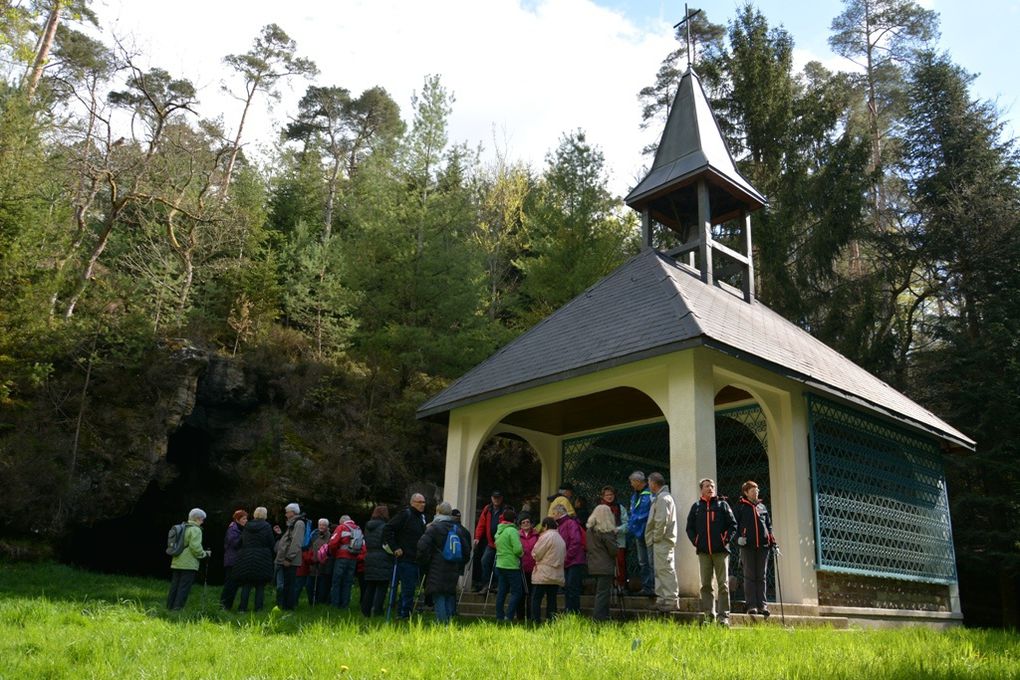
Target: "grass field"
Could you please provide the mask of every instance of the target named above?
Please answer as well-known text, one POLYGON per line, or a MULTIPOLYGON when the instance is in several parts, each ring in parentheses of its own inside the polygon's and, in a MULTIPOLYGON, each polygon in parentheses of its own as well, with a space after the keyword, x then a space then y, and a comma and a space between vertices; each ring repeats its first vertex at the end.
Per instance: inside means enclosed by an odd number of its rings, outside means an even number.
POLYGON ((599 625, 569 616, 542 628, 501 627, 486 621, 443 627, 433 625, 430 618, 402 625, 363 620, 359 614, 306 606, 293 613, 231 614, 214 609, 220 589, 209 587, 202 607, 202 586, 195 586, 185 612, 172 616, 163 607, 167 584, 157 580, 91 574, 52 564, 35 565, 0 565, 0 678, 479 678, 552 678, 570 680, 613 678, 1012 678, 1020 677, 1020 635, 1010 632, 960 629, 941 633, 923 629, 882 631, 786 630, 777 627, 725 630, 652 621, 599 625))

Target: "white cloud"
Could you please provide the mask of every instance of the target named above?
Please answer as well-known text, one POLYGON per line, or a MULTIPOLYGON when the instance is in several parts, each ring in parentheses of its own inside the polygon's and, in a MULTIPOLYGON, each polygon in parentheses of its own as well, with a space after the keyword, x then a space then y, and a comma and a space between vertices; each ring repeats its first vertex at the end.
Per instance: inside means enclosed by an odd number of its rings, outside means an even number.
MULTIPOLYGON (((603 149, 612 172, 612 188, 619 193, 625 192, 643 162, 639 152, 649 136, 639 129, 640 111, 636 91, 652 81, 660 61, 673 47, 670 26, 663 22, 639 28, 623 15, 585 0, 347 0, 331 3, 302 4, 255 0, 246 3, 186 0, 171 4, 109 0, 97 7, 104 25, 121 34, 130 33, 152 62, 191 79, 201 88, 202 116, 222 115, 228 128, 236 127, 241 105, 219 92, 219 83, 230 75, 221 62, 224 54, 245 52, 262 26, 275 21, 297 41, 299 53, 313 59, 321 69, 318 84, 343 86, 356 93, 375 84, 386 87, 410 120, 410 96, 430 73, 439 73, 445 86, 457 96, 451 120, 451 140, 493 148, 493 128, 499 144, 509 143, 509 155, 541 168, 545 153, 556 146, 560 133, 580 127, 603 149)), ((284 124, 307 84, 294 81, 280 103, 253 111, 246 138, 250 144, 273 140, 272 126, 284 124)))

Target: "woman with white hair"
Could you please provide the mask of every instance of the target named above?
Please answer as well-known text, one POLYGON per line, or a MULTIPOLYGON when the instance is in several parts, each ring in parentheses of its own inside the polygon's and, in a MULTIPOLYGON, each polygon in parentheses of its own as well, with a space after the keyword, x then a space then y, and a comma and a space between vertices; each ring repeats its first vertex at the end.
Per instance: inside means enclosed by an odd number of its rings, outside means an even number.
POLYGON ((587 555, 588 573, 596 579, 596 590, 593 619, 601 621, 608 620, 610 613, 610 593, 613 579, 615 575, 617 547, 617 529, 614 515, 608 505, 600 504, 594 509, 587 522, 587 555))
POLYGON ((182 610, 185 605, 199 567, 199 561, 211 555, 211 551, 205 550, 202 545, 202 531, 201 526, 207 515, 201 508, 194 508, 189 513, 188 520, 184 529, 184 546, 181 553, 173 556, 171 563, 171 582, 167 600, 167 608, 172 611, 182 610))
POLYGON ((282 588, 278 594, 278 604, 282 610, 292 610, 296 608, 298 594, 296 586, 297 570, 302 561, 301 553, 305 535, 305 520, 297 503, 290 503, 285 507, 286 529, 282 534, 278 543, 275 564, 280 568, 283 578, 282 588))
POLYGON ((260 611, 264 605, 264 591, 266 584, 272 580, 274 573, 274 549, 275 537, 271 526, 267 521, 267 508, 259 506, 255 509, 251 519, 246 523, 241 536, 241 550, 232 574, 233 580, 241 587, 238 611, 247 611, 251 589, 255 588, 254 611, 260 611))

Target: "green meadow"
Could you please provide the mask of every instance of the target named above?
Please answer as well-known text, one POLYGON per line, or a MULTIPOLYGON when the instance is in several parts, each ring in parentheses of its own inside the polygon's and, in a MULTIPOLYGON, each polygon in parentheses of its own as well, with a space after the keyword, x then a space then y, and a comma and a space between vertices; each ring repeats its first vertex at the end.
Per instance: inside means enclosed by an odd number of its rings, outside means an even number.
POLYGON ((406 625, 364 620, 359 614, 306 606, 288 615, 275 610, 243 615, 216 610, 219 588, 196 585, 185 611, 172 616, 163 607, 167 584, 158 580, 93 574, 53 564, 5 565, 0 565, 0 678, 565 678, 589 680, 600 678, 1012 678, 1020 676, 1020 635, 1013 632, 958 629, 942 633, 920 628, 884 631, 788 630, 775 626, 725 630, 649 620, 601 625, 568 616, 544 627, 498 626, 492 621, 463 622, 449 627, 434 626, 430 615, 406 625))

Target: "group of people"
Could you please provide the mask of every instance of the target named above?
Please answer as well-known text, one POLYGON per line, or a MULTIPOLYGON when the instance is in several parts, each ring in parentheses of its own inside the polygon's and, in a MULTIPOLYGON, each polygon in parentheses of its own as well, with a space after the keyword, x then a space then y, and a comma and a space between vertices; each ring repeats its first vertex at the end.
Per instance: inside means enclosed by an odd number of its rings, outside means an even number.
MULTIPOLYGON (((413 493, 407 506, 391 517, 386 506, 376 506, 363 530, 348 514, 334 526, 324 517, 310 530, 297 502, 285 506, 285 527, 269 525, 266 507, 256 507, 250 519, 245 509, 235 511, 224 540, 225 583, 219 600, 222 607, 230 610, 240 589, 239 611, 247 610, 252 589, 255 593, 254 610, 263 609, 265 586, 275 581, 278 607, 294 610, 303 591, 310 605, 329 604, 342 609, 350 607, 353 582, 359 581, 361 613, 367 617, 395 611, 398 620, 410 618, 419 597, 428 599, 440 623, 448 623, 457 612, 457 587, 477 552, 480 556, 480 573, 472 574, 476 592, 494 592, 496 621, 526 618, 536 623, 556 616, 558 595, 563 591, 565 612, 579 613, 584 577, 591 577, 595 585, 594 619, 608 620, 612 590, 633 583, 639 595, 655 597, 658 610, 673 611, 679 606, 675 554, 680 529, 675 502, 662 474, 636 471, 628 477, 633 492, 628 506, 618 501, 613 486, 603 486, 598 502, 589 513, 568 483, 550 498, 548 514, 537 523, 528 510, 518 513, 503 502, 503 494, 495 489, 479 516, 473 537, 462 525, 460 512, 443 500, 428 521, 425 496, 413 493), (634 581, 627 578, 627 553, 635 555, 639 571, 634 581)), ((705 620, 729 625, 728 557, 732 546, 739 546, 748 612, 769 616, 765 598, 765 571, 775 542, 769 513, 753 480, 745 483, 735 509, 715 493, 715 481, 705 478, 699 483, 700 496, 687 515, 686 534, 697 551, 701 577, 701 602, 705 620)), ((189 513, 184 550, 173 558, 168 609, 183 608, 200 562, 212 554, 202 547, 202 525, 207 514, 197 507, 189 513)))
MULTIPOLYGON (((770 614, 766 602, 766 570, 771 552, 776 546, 770 515, 764 503, 758 496, 759 486, 753 481, 744 482, 735 512, 725 497, 717 496, 715 480, 708 478, 699 480, 699 497, 691 506, 686 519, 685 533, 695 549, 699 563, 701 610, 705 621, 728 626, 730 617, 729 558, 733 547, 738 547, 744 574, 744 590, 747 613, 766 617, 770 614)), ((644 527, 633 526, 631 535, 642 574, 642 592, 656 597, 657 607, 665 612, 678 608, 678 587, 674 552, 680 534, 675 501, 661 474, 653 472, 646 480, 641 472, 635 472, 629 477, 634 493, 631 504, 632 516, 645 517, 644 527), (649 504, 647 514, 640 511, 643 503, 649 504), (648 587, 654 582, 654 592, 648 587)))

